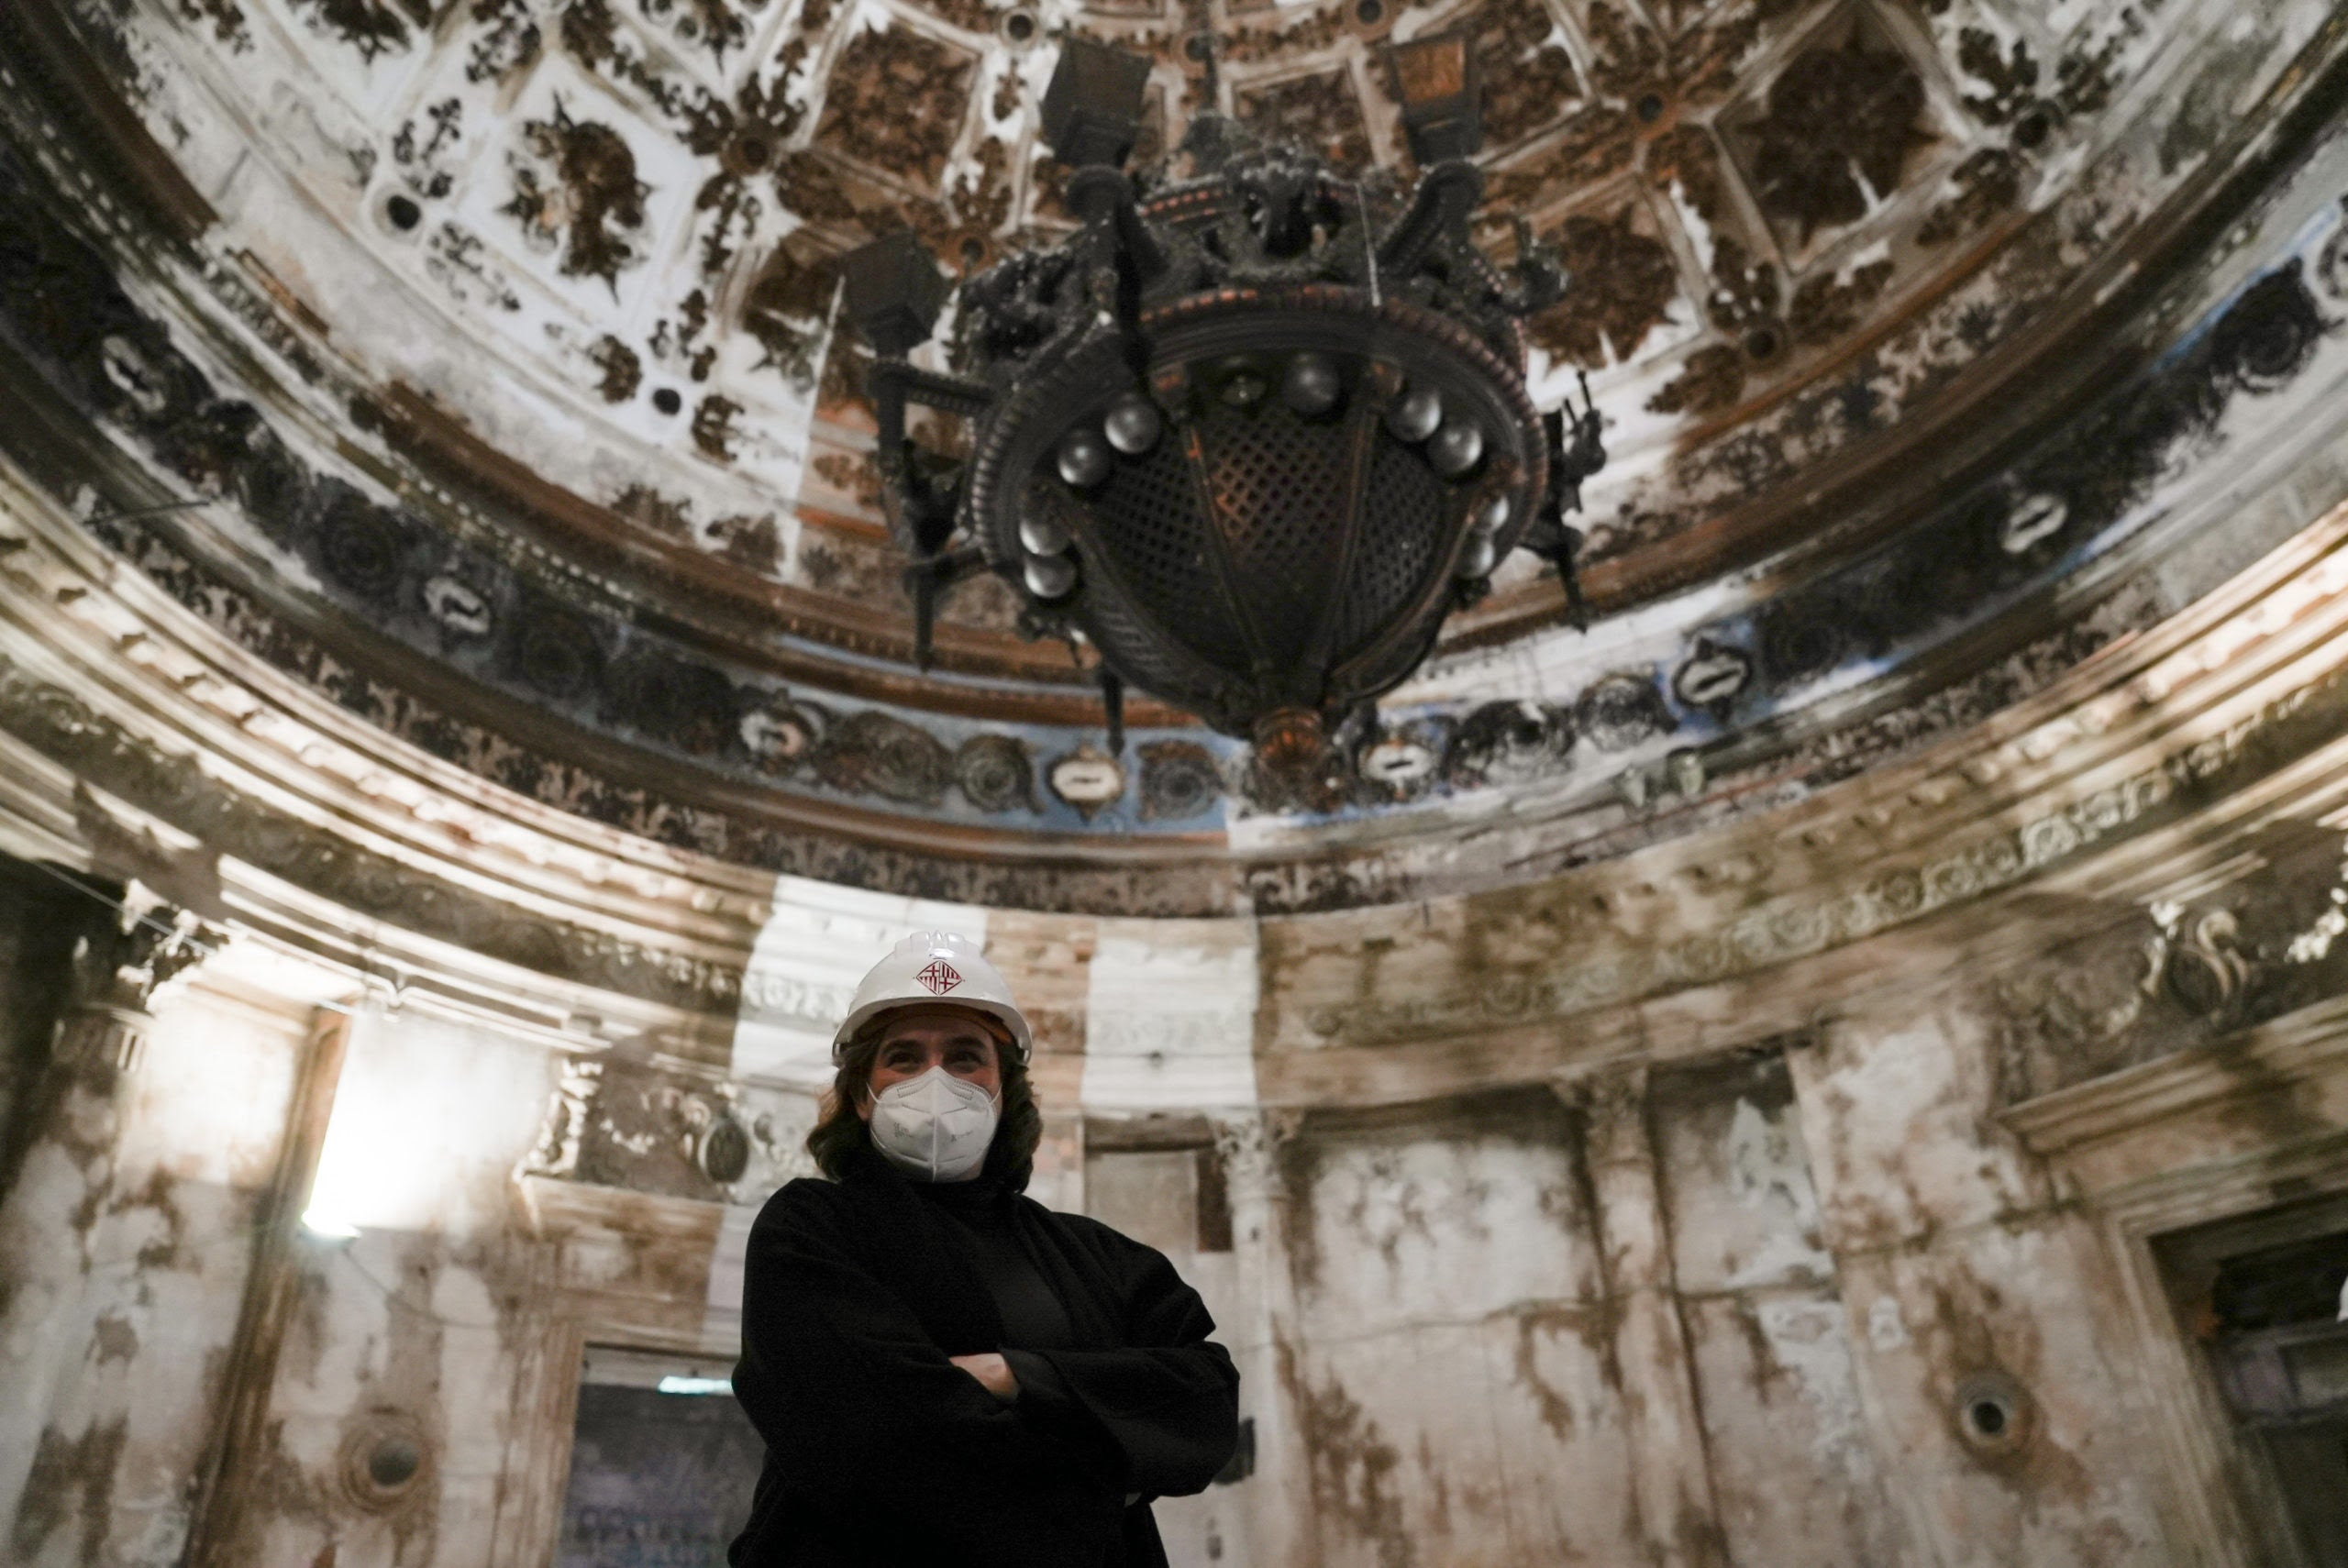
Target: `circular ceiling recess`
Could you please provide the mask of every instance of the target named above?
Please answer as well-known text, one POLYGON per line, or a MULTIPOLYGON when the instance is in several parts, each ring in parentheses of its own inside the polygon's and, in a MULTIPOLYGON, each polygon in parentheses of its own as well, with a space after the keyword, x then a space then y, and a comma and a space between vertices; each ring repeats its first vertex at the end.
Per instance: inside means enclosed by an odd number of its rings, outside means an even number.
POLYGON ((2337 193, 2296 187, 2342 97, 2342 28, 2324 7, 2234 0, 1478 0, 1456 5, 768 0, 14 0, 0 14, 0 447, 96 538, 196 616, 383 730, 538 801, 744 865, 990 904, 1146 914, 1331 908, 1525 879, 1801 795, 2005 706, 2204 591, 2287 523, 2239 524, 2221 548, 2191 494, 2303 443, 2348 369, 2337 193), (1303 792, 1263 789, 1246 748, 1138 695, 1111 752, 1089 650, 1020 637, 1013 593, 981 578, 941 606, 934 668, 914 669, 911 605, 881 517, 860 345, 836 325, 840 257, 907 226, 963 275, 1069 230, 1035 112, 1066 37, 1107 40, 1153 58, 1140 165, 1165 159, 1203 102, 1340 164, 1412 177, 1382 49, 1456 24, 1472 30, 1484 84, 1480 244, 1505 259, 1523 219, 1573 273, 1565 301, 1528 321, 1534 402, 1555 409, 1587 374, 1612 460, 1583 491, 1590 630, 1574 629, 1555 572, 1522 553, 1303 792))

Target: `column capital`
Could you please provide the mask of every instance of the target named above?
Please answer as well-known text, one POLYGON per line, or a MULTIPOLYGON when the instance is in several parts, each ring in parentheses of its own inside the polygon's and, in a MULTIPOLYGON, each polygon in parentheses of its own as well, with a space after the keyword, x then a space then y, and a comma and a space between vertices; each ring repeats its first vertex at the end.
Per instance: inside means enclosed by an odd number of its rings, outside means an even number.
POLYGON ((1301 1118, 1295 1110, 1279 1108, 1260 1108, 1253 1110, 1209 1112, 1209 1121, 1218 1155, 1225 1168, 1225 1178, 1235 1188, 1253 1191, 1267 1187, 1281 1147, 1295 1135, 1301 1118))
POLYGON ((166 904, 138 882, 128 884, 117 916, 109 928, 94 928, 76 944, 72 1007, 145 1010, 159 987, 208 955, 210 949, 201 941, 202 924, 194 912, 166 904))
POLYGON ((74 945, 69 997, 61 1016, 50 1059, 57 1068, 104 1090, 137 1069, 151 1021, 149 1007, 161 986, 209 955, 196 915, 164 904, 134 881, 111 921, 93 921, 74 945))

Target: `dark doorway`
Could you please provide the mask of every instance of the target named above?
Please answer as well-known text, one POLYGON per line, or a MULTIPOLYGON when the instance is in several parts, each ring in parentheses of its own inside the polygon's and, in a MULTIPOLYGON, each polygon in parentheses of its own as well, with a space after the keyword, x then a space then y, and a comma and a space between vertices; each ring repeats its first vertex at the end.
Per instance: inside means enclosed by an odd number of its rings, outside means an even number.
POLYGON ((2330 1199, 2263 1213, 2164 1239, 2159 1248, 2186 1325, 2201 1345, 2224 1403, 2252 1453, 2263 1485, 2271 1486, 2300 1562, 2311 1568, 2348 1568, 2348 1321, 2342 1321, 2344 1287, 2348 1287, 2348 1199, 2330 1199))
POLYGON ((629 1353, 595 1350, 587 1356, 555 1568, 723 1568, 726 1546, 747 1518, 765 1449, 725 1385, 725 1366, 629 1353))

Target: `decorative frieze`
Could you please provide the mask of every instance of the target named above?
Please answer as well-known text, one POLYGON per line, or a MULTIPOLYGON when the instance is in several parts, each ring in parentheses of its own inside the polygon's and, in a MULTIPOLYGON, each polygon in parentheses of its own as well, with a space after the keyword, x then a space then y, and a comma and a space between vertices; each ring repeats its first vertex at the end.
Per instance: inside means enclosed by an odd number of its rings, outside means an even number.
POLYGON ((232 856, 353 911, 517 966, 604 989, 689 1010, 731 1011, 739 995, 740 963, 712 959, 619 933, 542 917, 353 842, 353 835, 278 812, 220 779, 192 754, 172 755, 134 734, 61 686, 40 680, 0 657, 0 726, 104 789, 183 831, 216 855, 232 856))

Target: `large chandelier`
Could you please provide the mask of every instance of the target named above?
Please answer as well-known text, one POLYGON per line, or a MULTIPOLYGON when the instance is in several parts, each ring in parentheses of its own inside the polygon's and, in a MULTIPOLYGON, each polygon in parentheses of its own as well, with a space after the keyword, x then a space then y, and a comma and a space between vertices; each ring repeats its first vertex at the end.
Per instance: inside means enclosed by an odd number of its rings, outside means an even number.
POLYGON ((1041 107, 1045 138, 1069 170, 1064 202, 1081 227, 1055 249, 1017 253, 962 284, 946 374, 914 365, 950 292, 933 259, 910 231, 882 236, 846 259, 845 309, 872 348, 878 462, 915 608, 917 654, 926 663, 937 596, 958 580, 991 570, 1016 587, 1029 635, 1080 637, 1097 648, 1113 751, 1122 745, 1122 693, 1131 685, 1255 744, 1259 764, 1278 773, 1316 769, 1336 734, 1423 661, 1446 615, 1483 595, 1497 562, 1522 546, 1558 567, 1578 624, 1583 610, 1573 571, 1579 483, 1605 461, 1593 407, 1541 414, 1527 396, 1523 317, 1556 303, 1567 282, 1555 258, 1516 220, 1514 263, 1502 268, 1476 247, 1468 226, 1480 195, 1479 90, 1469 37, 1456 29, 1394 47, 1388 56, 1420 180, 1407 193, 1380 171, 1342 171, 1291 148, 1264 145, 1213 109, 1195 119, 1173 160, 1137 183, 1123 171, 1140 129, 1149 61, 1089 39, 1068 39, 1041 107), (918 403, 969 421, 968 456, 953 459, 908 439, 908 405, 918 403))

